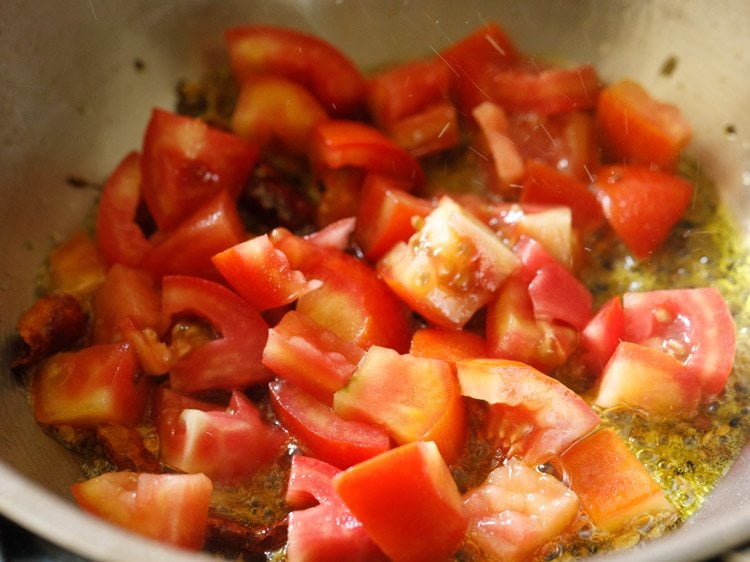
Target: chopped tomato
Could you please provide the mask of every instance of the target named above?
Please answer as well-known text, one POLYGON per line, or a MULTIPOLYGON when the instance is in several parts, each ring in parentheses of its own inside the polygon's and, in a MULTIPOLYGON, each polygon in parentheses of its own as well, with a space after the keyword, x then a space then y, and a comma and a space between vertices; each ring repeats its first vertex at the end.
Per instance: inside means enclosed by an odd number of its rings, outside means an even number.
POLYGON ((43 363, 32 379, 31 393, 35 418, 42 424, 90 427, 105 423, 136 424, 144 415, 151 387, 147 378, 138 376, 138 360, 128 343, 94 345, 75 352, 63 352, 52 356, 43 363))
POLYGON ((239 83, 259 74, 274 74, 294 80, 309 89, 318 99, 328 113, 335 116, 350 116, 358 113, 364 101, 366 82, 356 66, 333 45, 321 38, 292 29, 264 26, 245 26, 228 29, 225 33, 230 62, 234 76, 239 83))
POLYGON ((93 314, 92 339, 96 343, 111 343, 123 340, 120 324, 125 318, 129 318, 137 329, 149 328, 156 329, 160 328, 161 310, 161 297, 154 280, 148 272, 116 263, 109 269, 104 283, 94 294, 92 314, 93 314))
POLYGON ((345 419, 371 423, 383 428, 399 444, 426 440, 435 441, 446 462, 451 463, 457 459, 464 444, 466 433, 466 416, 457 381, 449 364, 440 360, 399 354, 391 349, 373 346, 367 352, 346 386, 334 394, 333 406, 336 413, 345 419))
POLYGON ((675 510, 665 497, 663 491, 636 456, 611 428, 603 428, 575 444, 562 455, 562 463, 572 489, 579 497, 586 511, 597 528, 615 533, 642 515, 674 514, 675 510))
POLYGON ((174 359, 173 354, 169 346, 158 339, 157 331, 149 327, 138 329, 132 317, 128 316, 122 319, 118 325, 118 329, 122 335, 123 340, 129 343, 133 348, 137 356, 141 369, 145 374, 156 376, 168 374, 174 359))
POLYGON ((539 161, 534 160, 526 162, 526 174, 524 178, 520 199, 521 203, 527 203, 547 205, 563 205, 571 208, 573 226, 580 229, 584 232, 594 230, 603 222, 604 218, 601 208, 594 193, 588 189, 587 185, 568 175, 558 171, 539 161))
POLYGON ((236 200, 255 163, 258 150, 256 145, 236 135, 212 128, 202 120, 176 115, 161 109, 154 109, 148 126, 143 145, 142 165, 143 197, 153 218, 160 229, 171 230, 203 204, 222 190, 226 190, 232 200, 236 200))
POLYGON ((504 562, 519 562, 533 558, 534 553, 542 546, 553 541, 569 527, 577 515, 580 503, 576 494, 552 475, 542 473, 525 465, 517 459, 511 458, 490 473, 484 483, 464 495, 464 504, 469 520, 467 539, 476 544, 488 555, 504 562))
POLYGON ((418 112, 402 118, 392 124, 387 130, 389 135, 397 145, 403 148, 415 158, 419 158, 444 151, 457 146, 461 140, 457 112, 455 107, 451 102, 443 101, 429 106, 418 112))
POLYGON ((519 112, 534 112, 541 115, 566 112, 578 109, 589 109, 595 106, 601 85, 595 69, 590 64, 568 69, 546 69, 539 71, 530 71, 523 69, 503 69, 493 74, 486 84, 490 98, 508 111, 519 112))
POLYGON ((525 165, 522 157, 515 143, 510 137, 510 127, 505 113, 501 107, 489 101, 485 101, 475 107, 472 111, 472 115, 479 126, 482 136, 477 150, 482 154, 487 153, 485 160, 493 162, 489 183, 497 192, 511 194, 511 188, 523 178, 525 173, 525 165))
POLYGON ((456 361, 487 356, 487 343, 483 337, 475 333, 464 330, 451 330, 440 328, 423 328, 415 331, 412 337, 409 354, 419 357, 429 357, 443 360, 455 365, 456 361))
POLYGON ((359 122, 342 120, 333 120, 320 123, 314 129, 311 140, 311 158, 318 169, 326 168, 335 169, 346 167, 362 168, 368 172, 391 176, 405 180, 414 185, 421 185, 424 181, 424 173, 415 158, 374 127, 359 122))
POLYGON ((54 249, 50 256, 50 282, 53 291, 72 295, 80 299, 90 296, 104 281, 107 271, 106 261, 89 235, 82 231, 77 231, 65 242, 54 249))
POLYGON ((598 393, 593 403, 602 408, 628 406, 655 416, 667 419, 689 418, 695 415, 701 400, 701 381, 690 372, 682 362, 666 352, 641 345, 623 341, 618 345, 605 367, 598 383, 598 393))
POLYGON ((271 402, 277 418, 286 429, 300 442, 305 453, 338 467, 344 469, 390 449, 392 443, 387 433, 375 425, 342 419, 329 407, 288 381, 277 380, 269 383, 271 402))
POLYGON ((340 472, 336 467, 315 458, 296 454, 292 459, 292 463, 286 495, 286 502, 293 509, 289 516, 288 539, 286 550, 286 557, 289 562, 339 562, 343 560, 355 562, 384 562, 387 558, 373 542, 359 521, 333 490, 332 478, 340 472))
POLYGON ((176 315, 194 315, 207 322, 221 336, 195 348, 175 362, 170 372, 170 383, 174 389, 185 392, 194 392, 210 389, 231 389, 266 382, 271 376, 260 361, 267 338, 268 326, 256 310, 240 297, 225 287, 204 279, 182 276, 169 276, 164 278, 162 286, 162 312, 165 323, 170 323, 176 315))
POLYGON ((623 337, 624 325, 624 315, 621 296, 616 296, 607 301, 596 313, 581 332, 580 337, 581 347, 586 355, 585 360, 589 369, 595 374, 599 374, 623 337))
POLYGON ((507 279, 493 300, 488 304, 486 320, 486 334, 489 355, 494 357, 524 362, 544 372, 550 372, 562 366, 577 346, 578 342, 578 334, 574 328, 535 316, 532 302, 528 288, 528 281, 518 272, 507 279))
POLYGON ((608 166, 600 169, 597 174, 596 185, 604 214, 615 232, 637 258, 645 258, 656 250, 668 236, 692 199, 693 187, 689 182, 679 177, 643 167, 629 166, 608 166))
POLYGON ((328 118, 328 114, 313 95, 305 88, 297 83, 279 76, 267 75, 258 75, 241 83, 240 91, 231 120, 231 128, 237 135, 255 142, 263 149, 276 142, 286 149, 298 153, 306 153, 313 128, 320 122, 328 118))
POLYGON ((330 169, 326 168, 318 171, 318 178, 323 190, 316 212, 316 224, 319 228, 323 228, 335 222, 354 215, 359 205, 361 186, 365 172, 361 168, 344 167, 339 169, 330 169))
POLYGON ((734 322, 730 311, 720 292, 712 287, 691 289, 677 289, 642 292, 630 292, 623 295, 624 322, 623 339, 658 349, 670 354, 684 364, 701 387, 704 399, 718 395, 723 389, 734 362, 736 339, 734 322))
POLYGON ((640 85, 630 80, 623 80, 608 86, 602 90, 597 106, 596 119, 604 143, 611 152, 614 160, 647 166, 655 166, 664 170, 673 170, 682 149, 689 143, 692 133, 692 127, 676 106, 656 100, 640 85))
POLYGON ((356 218, 352 216, 333 221, 322 228, 304 236, 304 239, 312 243, 316 246, 333 250, 346 251, 350 246, 351 239, 355 230, 356 218))
POLYGON ((434 442, 414 442, 389 451, 350 468, 334 477, 333 483, 336 493, 359 520, 372 539, 392 560, 413 562, 443 560, 451 556, 463 540, 467 522, 459 491, 434 442))
POLYGON ((234 391, 226 411, 215 411, 213 407, 208 411, 192 407, 183 409, 165 408, 158 412, 159 424, 160 459, 167 465, 187 473, 204 473, 214 481, 232 482, 246 478, 275 459, 281 452, 286 440, 285 434, 280 428, 263 422, 258 408, 239 391, 234 391))
POLYGON ((263 352, 262 360, 264 365, 282 378, 299 386, 325 404, 332 405, 333 393, 345 386, 365 352, 354 343, 345 340, 332 331, 322 326, 306 315, 297 311, 288 311, 278 324, 269 330, 267 342, 263 352))
POLYGON ((139 534, 177 547, 195 550, 201 549, 205 538, 210 500, 213 488, 211 481, 203 474, 188 475, 180 474, 152 474, 128 472, 109 472, 89 480, 74 484, 71 488, 72 495, 83 509, 114 524, 139 534))
POLYGON ((151 247, 142 230, 135 220, 137 211, 141 200, 141 159, 139 153, 131 152, 122 161, 108 179, 104 186, 97 209, 96 232, 97 244, 105 258, 111 263, 120 263, 130 266, 139 266, 151 247))
POLYGON ((378 262, 378 271, 385 281, 412 309, 439 326, 450 328, 460 328, 483 306, 489 301, 505 279, 519 265, 516 257, 491 230, 448 197, 443 197, 436 209, 427 216, 421 227, 410 239, 408 243, 399 242, 378 262))
POLYGON ((408 185, 385 176, 369 174, 364 179, 356 220, 355 233, 356 240, 367 258, 374 261, 383 256, 395 243, 408 240, 415 231, 415 219, 426 217, 435 206, 430 201, 413 196, 406 191, 408 185))
POLYGON ((405 117, 417 114, 429 106, 446 100, 451 86, 451 72, 439 57, 434 59, 414 61, 391 68, 373 75, 368 81, 367 94, 367 105, 376 123, 382 128, 387 128, 405 117))
POLYGON ((263 234, 227 248, 212 257, 212 261, 221 274, 235 290, 257 310, 262 311, 280 307, 293 302, 300 296, 318 287, 321 282, 307 279, 301 271, 293 269, 284 253, 273 246, 267 234, 263 234))
POLYGON ((599 417, 583 399, 559 381, 540 372, 526 364, 515 361, 492 359, 476 359, 457 362, 456 366, 462 394, 468 397, 485 401, 491 405, 490 419, 486 431, 509 457, 518 455, 529 464, 540 464, 561 453, 573 443, 594 429, 600 422, 599 417))

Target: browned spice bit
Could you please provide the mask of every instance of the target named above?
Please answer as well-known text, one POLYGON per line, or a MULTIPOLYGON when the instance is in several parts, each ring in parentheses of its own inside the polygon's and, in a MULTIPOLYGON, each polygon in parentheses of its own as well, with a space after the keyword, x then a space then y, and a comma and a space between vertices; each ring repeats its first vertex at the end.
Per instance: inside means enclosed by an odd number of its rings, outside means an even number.
POLYGON ((145 63, 142 59, 138 58, 135 58, 133 62, 134 68, 136 72, 141 72, 145 70, 145 63))
POLYGON ((672 75, 676 69, 678 62, 678 58, 675 56, 669 56, 664 62, 661 67, 660 72, 662 76, 668 77, 672 75))
POLYGON ((65 183, 71 187, 79 189, 100 189, 101 187, 100 183, 93 182, 79 176, 75 175, 68 175, 65 179, 65 183))
POLYGON ((26 347, 13 363, 12 367, 15 368, 32 365, 52 354, 70 347, 85 335, 88 321, 86 313, 75 298, 66 294, 42 296, 22 315, 17 324, 17 330, 26 347))
POLYGON ((137 472, 154 473, 162 472, 161 466, 158 460, 146 447, 140 434, 133 428, 118 424, 107 424, 96 427, 96 438, 104 450, 109 460, 120 470, 128 470, 137 472))
POLYGON ((246 525, 212 510, 209 513, 206 537, 204 548, 209 551, 220 552, 226 556, 231 557, 243 556, 245 561, 254 560, 266 560, 265 553, 280 548, 286 543, 288 522, 287 518, 273 524, 257 526, 246 525))

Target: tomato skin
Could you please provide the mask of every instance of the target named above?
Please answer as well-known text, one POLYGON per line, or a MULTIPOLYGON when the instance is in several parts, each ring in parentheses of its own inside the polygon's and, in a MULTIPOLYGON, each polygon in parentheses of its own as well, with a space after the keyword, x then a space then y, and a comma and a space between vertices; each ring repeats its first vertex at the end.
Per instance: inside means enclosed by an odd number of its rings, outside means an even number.
POLYGON ((303 294, 317 287, 320 283, 313 281, 308 281, 303 273, 292 268, 285 254, 274 247, 266 233, 227 248, 212 257, 212 261, 221 274, 234 289, 258 311, 263 311, 283 306, 291 303, 303 294))
POLYGON ((175 390, 190 392, 219 388, 230 389, 266 382, 272 376, 260 362, 267 337, 268 326, 259 313, 240 297, 228 289, 214 282, 188 276, 166 276, 162 284, 162 312, 165 325, 170 324, 173 316, 180 314, 194 314, 207 321, 223 336, 197 347, 175 362, 170 372, 170 383, 175 390))
POLYGON ((419 357, 429 357, 443 360, 453 365, 460 360, 487 356, 487 342, 483 337, 475 333, 464 330, 449 330, 441 328, 423 328, 415 331, 412 337, 409 354, 419 357))
POLYGON ((432 202, 410 195, 407 190, 408 185, 388 177, 368 173, 363 182, 360 201, 356 218, 355 237, 368 260, 375 261, 384 255, 396 242, 408 240, 415 230, 414 217, 426 217, 434 207, 432 202))
POLYGON ((326 405, 332 405, 333 393, 344 386, 354 372, 365 351, 353 343, 345 340, 332 331, 322 326, 304 314, 296 311, 288 311, 278 324, 269 330, 268 339, 263 352, 262 360, 264 365, 283 379, 301 387, 326 405))
POLYGON ((672 354, 685 365, 701 387, 704 399, 720 394, 734 363, 736 340, 735 325, 730 311, 720 292, 714 288, 661 290, 645 292, 630 292, 623 295, 624 322, 623 333, 624 340, 654 347, 672 354))
POLYGON ((337 474, 333 479, 334 489, 357 518, 376 544, 394 561, 413 562, 443 560, 452 555, 463 540, 467 522, 459 492, 435 444, 429 441, 411 443, 398 447, 337 474))
POLYGON ((137 358, 128 343, 94 345, 75 352, 65 352, 54 355, 44 362, 33 378, 31 388, 34 416, 39 423, 50 425, 66 425, 90 427, 106 423, 118 423, 126 425, 133 425, 140 421, 145 411, 151 387, 146 377, 139 377, 137 371, 137 358))
POLYGON ((569 478, 571 489, 577 494, 596 527, 605 531, 616 532, 639 516, 649 514, 674 513, 675 509, 667 500, 658 484, 651 476, 637 457, 611 428, 604 428, 588 436, 574 445, 562 455, 562 464, 569 478))
POLYGON ((624 325, 624 314, 621 296, 614 296, 604 304, 582 330, 580 336, 581 347, 585 350, 585 360, 589 369, 595 374, 599 374, 623 337, 624 325))
POLYGON ((98 204, 96 224, 96 240, 99 248, 109 263, 120 263, 130 266, 139 266, 151 247, 142 230, 135 221, 136 215, 141 198, 141 158, 139 153, 131 152, 124 158, 106 181, 98 204))
POLYGON ((491 230, 448 197, 443 197, 438 206, 425 220, 423 225, 410 239, 408 243, 397 243, 378 263, 378 272, 393 291, 414 310, 439 327, 459 329, 483 306, 489 301, 505 279, 519 264, 518 259, 491 230))
POLYGON ((504 562, 519 562, 533 558, 533 553, 543 545, 554 540, 566 530, 576 517, 580 503, 575 493, 553 476, 539 472, 514 458, 510 458, 501 466, 493 470, 479 487, 469 491, 464 497, 464 505, 470 521, 467 536, 471 541, 479 545, 486 554, 504 562))
POLYGON ((363 528, 362 524, 351 512, 334 491, 332 481, 333 477, 340 472, 337 468, 318 459, 301 455, 294 455, 292 461, 285 502, 294 510, 289 515, 288 538, 286 553, 288 562, 338 562, 344 560, 356 562, 384 562, 388 559, 373 542, 363 528))
POLYGON ((240 83, 257 74, 276 74, 298 82, 310 90, 318 99, 328 113, 335 116, 349 116, 358 113, 363 103, 366 86, 365 80, 354 64, 335 47, 321 38, 291 29, 266 26, 245 26, 228 29, 225 33, 231 68, 236 79, 240 83))
POLYGON ((233 134, 211 128, 201 120, 178 115, 159 109, 154 109, 143 142, 142 169, 142 187, 143 197, 158 227, 163 230, 170 230, 177 226, 182 220, 219 191, 226 190, 234 201, 249 176, 257 158, 258 149, 256 145, 233 134))
POLYGON ((526 161, 526 174, 524 178, 520 199, 521 203, 527 203, 547 205, 563 205, 571 208, 573 226, 587 232, 594 230, 604 221, 604 216, 595 194, 584 184, 571 176, 564 174, 537 160, 526 161))
POLYGON ((187 473, 204 473, 216 482, 236 482, 248 477, 277 457, 281 452, 286 440, 284 432, 279 428, 263 422, 258 408, 238 391, 234 391, 226 411, 215 411, 212 405, 209 411, 191 407, 181 409, 165 407, 159 412, 160 459, 166 464, 187 473))
POLYGON ((151 328, 158 329, 161 317, 161 297, 154 280, 148 272, 116 263, 109 270, 104 283, 94 294, 92 313, 93 317, 92 340, 96 343, 112 343, 123 340, 119 323, 129 317, 137 329, 151 328))
POLYGON ((77 503, 85 510, 112 523, 144 536, 181 548, 200 550, 204 544, 210 499, 213 488, 211 481, 203 474, 188 475, 182 474, 155 474, 124 472, 109 472, 89 480, 71 485, 71 492, 77 503))
POLYGON ((605 166, 598 171, 596 182, 600 202, 605 216, 615 232, 637 258, 644 259, 662 244, 682 215, 692 199, 694 187, 689 182, 679 177, 643 167, 631 166, 605 166))
POLYGON ((424 184, 424 173, 415 158, 374 127, 359 122, 343 120, 330 120, 318 124, 313 131, 311 139, 311 157, 318 169, 324 168, 337 169, 344 167, 362 168, 366 171, 399 178, 416 185, 424 184))
POLYGON ((343 469, 373 457, 390 449, 391 445, 390 439, 384 431, 374 425, 342 419, 328 406, 317 400, 300 388, 286 381, 276 380, 269 384, 272 405, 276 416, 287 430, 301 442, 305 451, 321 460, 343 469))
POLYGON ((602 91, 597 104, 596 120, 604 143, 611 152, 614 160, 644 166, 655 166, 668 172, 674 169, 680 152, 690 141, 692 134, 692 127, 677 107, 654 99, 641 85, 630 80, 622 80, 606 87, 602 91))
POLYGON ((607 408, 625 405, 664 419, 692 418, 697 412, 701 399, 701 382, 677 359, 662 351, 641 345, 623 341, 617 347, 607 363, 598 382, 598 391, 594 403, 603 408, 607 408))
POLYGON ((333 405, 334 411, 343 418, 373 424, 382 428, 399 444, 427 440, 435 442, 446 463, 452 463, 457 459, 465 442, 467 425, 465 408, 455 376, 449 364, 440 360, 399 354, 391 349, 374 346, 369 349, 346 386, 334 394, 333 405))
POLYGON ((600 422, 600 418, 583 399, 556 379, 552 378, 521 362, 496 359, 476 359, 457 362, 456 367, 462 394, 468 397, 485 401, 491 405, 491 418, 488 423, 488 432, 509 456, 519 456, 529 465, 540 464, 561 453, 574 442, 595 428, 600 422), (517 431, 519 427, 528 428, 521 432, 517 431))
POLYGON ((239 96, 231 118, 231 128, 238 135, 258 144, 263 149, 277 142, 284 148, 293 152, 305 154, 308 148, 310 135, 316 124, 329 118, 326 112, 314 96, 300 84, 279 76, 267 75, 257 75, 241 83, 239 96))

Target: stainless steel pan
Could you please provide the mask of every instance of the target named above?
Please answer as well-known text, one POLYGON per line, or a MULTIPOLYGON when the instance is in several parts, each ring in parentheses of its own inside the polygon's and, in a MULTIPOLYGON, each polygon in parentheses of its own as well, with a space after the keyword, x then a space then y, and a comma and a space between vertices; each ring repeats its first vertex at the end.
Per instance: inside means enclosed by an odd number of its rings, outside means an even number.
MULTIPOLYGON (((175 85, 180 78, 199 76, 203 67, 221 53, 223 28, 249 21, 291 25, 320 34, 345 50, 364 67, 434 52, 491 18, 501 23, 526 52, 595 64, 606 80, 629 76, 643 82, 656 96, 678 103, 695 125, 695 139, 688 150, 714 179, 742 225, 744 235, 750 235, 750 4, 743 0, 711 2, 696 0, 554 2, 550 1, 346 0, 163 1, 76 0, 50 1, 5 0, 0 5, 0 248, 0 319, 3 335, 11 334, 18 314, 32 302, 35 278, 50 247, 80 224, 93 204, 95 191, 73 188, 64 181, 71 175, 100 183, 125 152, 138 147, 152 106, 173 107, 175 85), (678 62, 673 74, 665 77, 659 70, 670 56, 678 62)), ((124 561, 197 559, 123 533, 80 512, 71 502, 67 487, 79 476, 75 460, 42 433, 31 417, 24 391, 9 374, 4 353, 0 375, 0 512, 35 532, 89 558, 124 561)), ((750 451, 748 447, 704 507, 682 529, 652 544, 615 555, 612 560, 696 561, 750 540, 750 451)))

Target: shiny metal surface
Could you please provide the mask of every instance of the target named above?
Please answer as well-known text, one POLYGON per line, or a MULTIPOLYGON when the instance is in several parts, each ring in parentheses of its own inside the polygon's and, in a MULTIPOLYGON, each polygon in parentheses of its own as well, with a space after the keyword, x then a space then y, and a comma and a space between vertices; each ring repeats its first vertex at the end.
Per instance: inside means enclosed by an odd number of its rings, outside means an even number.
MULTIPOLYGON (((679 104, 695 125, 695 139, 688 150, 718 184, 747 235, 750 230, 750 32, 750 3, 741 0, 710 3, 697 0, 548 2, 364 0, 166 1, 69 0, 65 2, 4 1, 0 6, 0 182, 3 197, 0 206, 0 331, 4 337, 12 332, 17 315, 32 302, 34 281, 48 250, 83 221, 93 204, 95 191, 70 188, 65 179, 71 175, 100 183, 125 152, 138 147, 152 106, 173 107, 174 86, 181 77, 198 77, 203 66, 221 55, 223 28, 247 22, 291 25, 320 34, 348 52, 364 68, 419 55, 428 56, 491 18, 501 23, 524 50, 541 56, 596 64, 604 80, 630 76, 644 83, 656 96, 679 104), (677 67, 669 77, 659 72, 667 58, 676 57, 677 67), (737 133, 726 134, 730 124, 737 133)), ((31 416, 23 389, 11 376, 1 376, 0 387, 0 512, 31 530, 87 558, 113 560, 200 560, 126 534, 80 512, 71 502, 67 490, 79 472, 70 456, 42 433, 31 416)), ((703 509, 680 530, 652 544, 612 556, 611 561, 684 561, 705 559, 750 539, 750 448, 746 450, 703 509)), ((4 353, 0 369, 5 375, 8 363, 4 353)))

